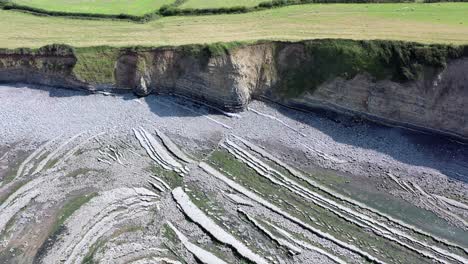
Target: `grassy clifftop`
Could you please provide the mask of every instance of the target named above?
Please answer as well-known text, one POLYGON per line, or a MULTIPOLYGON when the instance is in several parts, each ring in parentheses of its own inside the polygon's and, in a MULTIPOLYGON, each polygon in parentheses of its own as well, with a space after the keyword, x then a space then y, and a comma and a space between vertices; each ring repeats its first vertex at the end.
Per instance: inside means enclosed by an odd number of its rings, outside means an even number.
POLYGON ((137 54, 141 57, 149 56, 148 53, 160 50, 173 50, 183 56, 191 57, 202 62, 206 62, 210 57, 221 56, 228 54, 232 50, 236 48, 248 45, 251 42, 231 42, 227 43, 195 44, 176 46, 154 47, 123 47, 119 48, 107 46, 90 47, 80 48, 74 48, 73 51, 77 59, 77 63, 72 71, 81 79, 91 83, 114 83, 116 78, 114 77, 117 59, 124 54, 137 54))
POLYGON ((468 44, 468 3, 444 3, 438 4, 332 4, 323 5, 312 4, 271 9, 252 13, 226 15, 166 17, 143 24, 109 20, 84 20, 55 17, 41 17, 17 12, 0 10, 0 21, 8 22, 8 26, 0 27, 0 48, 37 47, 55 43, 62 43, 78 47, 101 46, 158 46, 240 41, 255 41, 261 39, 296 41, 306 39, 326 38, 365 39, 383 39, 412 41, 426 43, 443 43, 468 44))

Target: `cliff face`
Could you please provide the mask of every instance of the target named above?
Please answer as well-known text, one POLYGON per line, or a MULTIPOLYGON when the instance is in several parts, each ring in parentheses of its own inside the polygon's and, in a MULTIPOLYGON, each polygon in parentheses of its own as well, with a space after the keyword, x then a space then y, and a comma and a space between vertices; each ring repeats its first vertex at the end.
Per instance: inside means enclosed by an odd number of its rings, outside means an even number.
POLYGON ((85 88, 86 84, 79 81, 73 76, 72 71, 73 68, 76 63, 76 58, 71 54, 55 54, 54 52, 46 53, 23 54, 11 53, 0 53, 0 82, 7 82, 12 83, 19 82, 63 87, 70 88, 85 88))
POLYGON ((313 93, 307 93, 295 99, 287 100, 287 104, 303 107, 325 108, 340 112, 345 112, 353 114, 358 114, 371 120, 380 121, 395 125, 401 125, 417 129, 430 130, 463 137, 468 137, 468 59, 450 62, 447 69, 429 81, 418 81, 407 83, 399 83, 386 80, 374 82, 366 75, 359 75, 349 81, 337 78, 322 85, 313 93))
POLYGON ((187 96, 227 110, 236 111, 242 110, 252 98, 267 99, 291 106, 303 108, 323 108, 355 115, 378 121, 448 134, 468 140, 468 59, 466 47, 428 46, 411 43, 375 41, 317 40, 296 43, 270 42, 229 47, 220 44, 208 46, 198 45, 150 49, 105 49, 81 51, 59 46, 46 47, 36 51, 0 51, 0 82, 21 82, 92 90, 101 89, 129 89, 142 96, 152 93, 171 93, 187 96))
POLYGON ((258 80, 263 74, 262 67, 265 63, 271 64, 273 59, 273 47, 267 43, 239 48, 232 52, 216 56, 197 52, 191 54, 186 51, 174 49, 163 49, 151 51, 134 52, 121 56, 117 62, 116 71, 116 87, 128 87, 134 90, 138 95, 146 95, 152 93, 172 93, 186 96, 209 103, 218 107, 232 111, 238 111, 244 109, 253 96, 257 92, 258 80))

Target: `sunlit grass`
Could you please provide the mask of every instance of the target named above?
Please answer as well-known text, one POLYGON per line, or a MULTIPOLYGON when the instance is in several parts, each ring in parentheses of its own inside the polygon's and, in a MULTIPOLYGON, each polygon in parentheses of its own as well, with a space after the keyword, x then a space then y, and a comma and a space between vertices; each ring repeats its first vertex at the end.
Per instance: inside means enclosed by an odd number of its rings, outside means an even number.
POLYGON ((128 0, 84 0, 15 0, 12 2, 19 4, 52 11, 59 11, 81 13, 106 14, 121 14, 142 15, 157 10, 163 5, 173 3, 175 0, 140 0, 136 1, 128 0))
POLYGON ((259 3, 267 1, 265 0, 188 0, 180 7, 185 8, 219 8, 223 7, 244 6, 248 7, 257 6, 259 3))
POLYGON ((120 46, 137 45, 152 46, 231 41, 245 41, 263 39, 288 40, 297 40, 319 38, 380 39, 402 40, 429 43, 468 43, 468 3, 445 3, 438 4, 315 4, 285 7, 243 14, 177 17, 166 17, 144 24, 107 20, 84 20, 53 17, 40 17, 13 11, 0 11, 0 23, 5 26, 0 27, 0 47, 37 47, 53 43, 62 43, 78 46, 90 46, 101 45, 120 46))

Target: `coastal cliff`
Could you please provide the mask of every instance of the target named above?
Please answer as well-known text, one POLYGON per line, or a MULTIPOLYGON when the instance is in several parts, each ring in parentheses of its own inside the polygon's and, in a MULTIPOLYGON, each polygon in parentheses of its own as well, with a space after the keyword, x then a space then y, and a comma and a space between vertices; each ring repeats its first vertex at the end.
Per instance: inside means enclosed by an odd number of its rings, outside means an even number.
POLYGON ((358 116, 380 122, 450 135, 468 140, 468 48, 461 46, 429 45, 401 42, 385 41, 319 40, 311 40, 293 43, 265 41, 251 44, 236 43, 150 48, 137 47, 129 48, 96 47, 90 48, 74 48, 63 45, 53 45, 34 50, 28 49, 0 50, 0 82, 37 84, 79 89, 116 91, 130 90, 142 96, 154 93, 183 95, 229 111, 242 111, 252 99, 269 100, 300 109, 325 109, 358 116))

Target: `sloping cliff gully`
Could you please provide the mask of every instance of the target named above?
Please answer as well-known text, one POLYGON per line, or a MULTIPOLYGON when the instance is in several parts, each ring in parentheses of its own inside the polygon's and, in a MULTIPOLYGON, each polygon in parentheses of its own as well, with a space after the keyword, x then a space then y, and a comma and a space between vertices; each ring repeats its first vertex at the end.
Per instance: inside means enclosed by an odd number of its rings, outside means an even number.
POLYGON ((0 50, 0 82, 13 82, 46 85, 89 90, 131 90, 142 96, 154 93, 169 93, 183 95, 229 111, 241 111, 253 99, 263 99, 302 109, 325 109, 359 116, 376 121, 450 135, 464 140, 468 140, 468 48, 459 46, 429 45, 401 42, 379 41, 323 40, 313 40, 294 43, 284 42, 260 42, 253 44, 242 44, 236 43, 153 48, 73 48, 61 45, 53 45, 34 50, 25 49, 9 50, 0 50))

